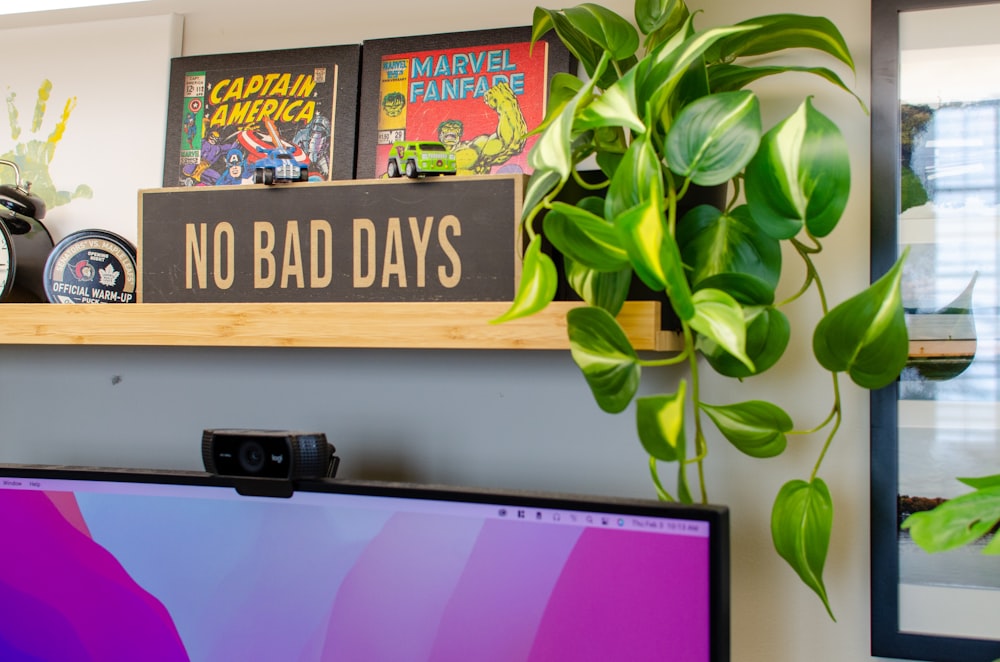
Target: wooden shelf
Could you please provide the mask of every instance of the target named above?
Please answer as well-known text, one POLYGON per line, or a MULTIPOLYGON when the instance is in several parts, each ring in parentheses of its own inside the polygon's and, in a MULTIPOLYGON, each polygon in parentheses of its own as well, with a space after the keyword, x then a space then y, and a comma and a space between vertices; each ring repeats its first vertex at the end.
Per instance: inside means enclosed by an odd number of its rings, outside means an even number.
MULTIPOLYGON (((456 349, 568 349, 565 313, 579 303, 555 301, 544 311, 528 318, 495 325, 488 322, 509 309, 506 302, 433 302, 365 303, 278 303, 256 304, 147 303, 126 305, 10 304, 0 305, 0 344, 262 347, 425 348, 456 349)), ((682 346, 678 334, 659 330, 660 306, 659 302, 627 302, 618 318, 638 350, 677 351, 682 346)))

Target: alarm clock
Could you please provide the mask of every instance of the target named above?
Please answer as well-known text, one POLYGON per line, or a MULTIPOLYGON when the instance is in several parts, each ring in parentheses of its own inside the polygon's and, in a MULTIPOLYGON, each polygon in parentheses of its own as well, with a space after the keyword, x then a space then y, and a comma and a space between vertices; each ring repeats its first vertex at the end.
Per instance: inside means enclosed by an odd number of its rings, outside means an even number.
POLYGON ((0 166, 10 167, 14 172, 14 185, 0 185, 0 264, 0 301, 45 301, 45 292, 42 275, 45 262, 53 246, 52 238, 41 221, 46 212, 45 202, 30 192, 30 184, 22 183, 17 165, 12 161, 0 160, 0 166))
POLYGON ((5 222, 0 222, 0 301, 6 300, 12 291, 15 274, 16 261, 14 256, 15 250, 11 236, 5 222))

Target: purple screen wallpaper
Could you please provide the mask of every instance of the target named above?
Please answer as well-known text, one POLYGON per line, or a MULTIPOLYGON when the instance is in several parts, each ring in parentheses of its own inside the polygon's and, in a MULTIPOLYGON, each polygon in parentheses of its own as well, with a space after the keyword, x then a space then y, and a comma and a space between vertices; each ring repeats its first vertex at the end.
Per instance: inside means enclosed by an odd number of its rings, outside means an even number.
POLYGON ((709 541, 706 535, 673 535, 630 528, 622 518, 604 526, 522 519, 481 504, 414 505, 410 500, 322 494, 295 495, 292 499, 242 498, 223 488, 171 486, 175 493, 138 484, 113 483, 110 489, 0 489, 0 661, 117 661, 300 661, 323 660, 408 662, 437 661, 517 662, 643 660, 695 662, 709 659, 709 541))

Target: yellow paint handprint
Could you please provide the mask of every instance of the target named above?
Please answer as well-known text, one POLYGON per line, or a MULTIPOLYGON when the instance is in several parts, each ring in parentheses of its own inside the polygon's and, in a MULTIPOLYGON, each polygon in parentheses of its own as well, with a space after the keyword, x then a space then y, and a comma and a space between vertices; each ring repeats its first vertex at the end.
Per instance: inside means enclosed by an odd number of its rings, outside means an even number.
MULTIPOLYGON (((76 105, 76 97, 69 98, 66 102, 59 120, 53 130, 45 140, 34 139, 23 142, 15 142, 21 137, 21 128, 19 122, 19 113, 16 103, 16 93, 8 88, 6 100, 11 137, 15 144, 12 150, 0 154, 0 158, 15 162, 20 170, 22 179, 32 184, 31 192, 41 198, 49 209, 66 204, 76 198, 90 198, 94 195, 91 187, 84 184, 78 185, 73 192, 57 190, 49 171, 49 166, 54 158, 56 147, 63 137, 68 120, 76 105)), ((38 92, 31 124, 31 134, 36 134, 41 128, 51 94, 52 84, 49 80, 43 80, 38 92)), ((0 171, 0 183, 7 173, 0 171)))

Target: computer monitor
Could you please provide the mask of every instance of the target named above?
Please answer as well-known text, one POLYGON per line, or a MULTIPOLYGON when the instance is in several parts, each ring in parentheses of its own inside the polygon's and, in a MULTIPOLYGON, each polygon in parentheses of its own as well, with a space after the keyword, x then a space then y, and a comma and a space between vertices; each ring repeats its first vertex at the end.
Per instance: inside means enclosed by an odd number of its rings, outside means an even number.
POLYGON ((394 661, 552 662, 560 660, 718 662, 729 659, 728 513, 724 507, 675 505, 657 502, 322 479, 298 481, 290 498, 238 494, 235 479, 196 473, 0 465, 0 660, 114 661, 119 660, 278 661, 333 660, 355 662, 394 661))

